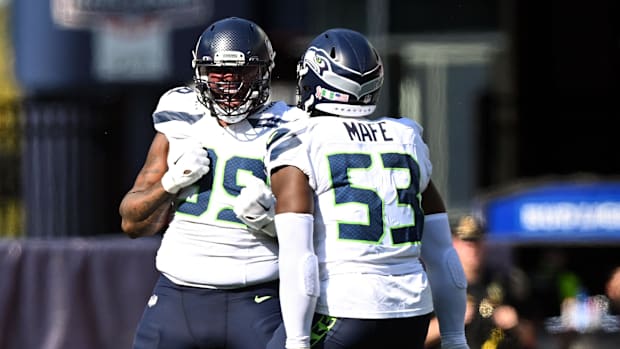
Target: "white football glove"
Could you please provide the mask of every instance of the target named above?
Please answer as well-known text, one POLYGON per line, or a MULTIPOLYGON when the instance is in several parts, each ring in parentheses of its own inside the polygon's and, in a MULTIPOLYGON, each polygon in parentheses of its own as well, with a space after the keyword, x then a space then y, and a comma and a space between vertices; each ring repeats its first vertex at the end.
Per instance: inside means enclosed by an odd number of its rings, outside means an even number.
POLYGON ((237 217, 250 228, 254 230, 260 231, 272 237, 276 237, 275 225, 273 221, 275 213, 275 199, 269 187, 260 179, 251 175, 252 180, 246 187, 242 188, 233 205, 233 209, 237 217))
POLYGON ((183 153, 180 156, 168 170, 161 179, 162 186, 168 193, 175 194, 179 192, 179 190, 194 183, 207 173, 210 171, 210 162, 207 151, 201 145, 197 144, 196 145, 188 149, 183 153))

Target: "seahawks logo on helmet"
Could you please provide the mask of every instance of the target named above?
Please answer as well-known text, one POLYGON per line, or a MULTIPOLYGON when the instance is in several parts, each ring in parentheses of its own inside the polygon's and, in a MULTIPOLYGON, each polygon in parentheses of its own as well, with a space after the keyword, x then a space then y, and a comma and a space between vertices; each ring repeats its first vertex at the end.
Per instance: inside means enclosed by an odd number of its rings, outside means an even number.
POLYGON ((346 29, 333 29, 325 32, 315 38, 300 60, 297 71, 297 106, 313 115, 327 114, 351 117, 367 116, 374 112, 383 80, 383 68, 380 56, 366 38, 358 32, 346 29))

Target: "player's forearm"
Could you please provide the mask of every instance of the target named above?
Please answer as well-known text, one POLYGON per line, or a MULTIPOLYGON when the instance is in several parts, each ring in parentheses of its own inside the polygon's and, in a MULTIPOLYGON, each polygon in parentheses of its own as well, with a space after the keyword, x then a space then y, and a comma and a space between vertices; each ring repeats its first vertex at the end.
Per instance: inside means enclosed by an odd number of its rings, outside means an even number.
POLYGON ((166 227, 170 220, 170 210, 172 206, 168 205, 163 205, 145 219, 140 221, 133 221, 125 219, 122 219, 121 226, 123 231, 132 238, 135 238, 154 235, 161 231, 166 227))
POLYGON ((132 221, 141 221, 146 219, 164 204, 169 204, 173 201, 174 195, 166 192, 162 187, 160 183, 157 183, 143 189, 135 187, 126 194, 121 203, 119 209, 120 215, 125 219, 132 221))
POLYGON ((119 211, 122 218, 121 226, 123 231, 131 237, 149 236, 158 233, 169 221, 169 212, 172 202, 174 196, 160 188, 143 191, 131 191, 127 193, 120 206, 119 211))
POLYGON ((279 260, 280 282, 280 300, 284 324, 286 331, 286 348, 310 348, 311 326, 312 320, 319 292, 318 262, 313 249, 313 217, 309 214, 283 213, 275 216, 275 223, 279 238, 280 245, 279 260))
POLYGON ((462 267, 452 243, 448 218, 445 212, 425 216, 425 223, 421 255, 426 267, 429 282, 430 282, 434 308, 439 324, 442 348, 468 348, 464 331, 464 323, 466 307, 466 288, 467 284, 462 267))

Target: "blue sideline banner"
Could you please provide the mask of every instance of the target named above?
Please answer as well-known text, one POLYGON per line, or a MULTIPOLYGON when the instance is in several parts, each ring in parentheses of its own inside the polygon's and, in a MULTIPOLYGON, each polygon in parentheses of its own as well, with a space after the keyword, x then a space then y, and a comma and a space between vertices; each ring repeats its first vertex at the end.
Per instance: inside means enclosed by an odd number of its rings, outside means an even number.
POLYGON ((482 214, 489 240, 497 242, 522 243, 606 243, 611 242, 620 243, 620 182, 578 182, 550 182, 526 187, 508 194, 496 196, 483 203, 482 214))

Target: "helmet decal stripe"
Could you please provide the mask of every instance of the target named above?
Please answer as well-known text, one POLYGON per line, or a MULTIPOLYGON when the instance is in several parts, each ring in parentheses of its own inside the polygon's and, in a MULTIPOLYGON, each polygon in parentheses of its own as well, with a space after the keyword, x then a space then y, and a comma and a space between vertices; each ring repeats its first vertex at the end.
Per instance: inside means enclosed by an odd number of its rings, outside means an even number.
POLYGON ((333 101, 347 102, 349 100, 349 96, 345 94, 343 94, 320 87, 322 86, 317 86, 316 89, 316 94, 317 99, 325 99, 333 101))

